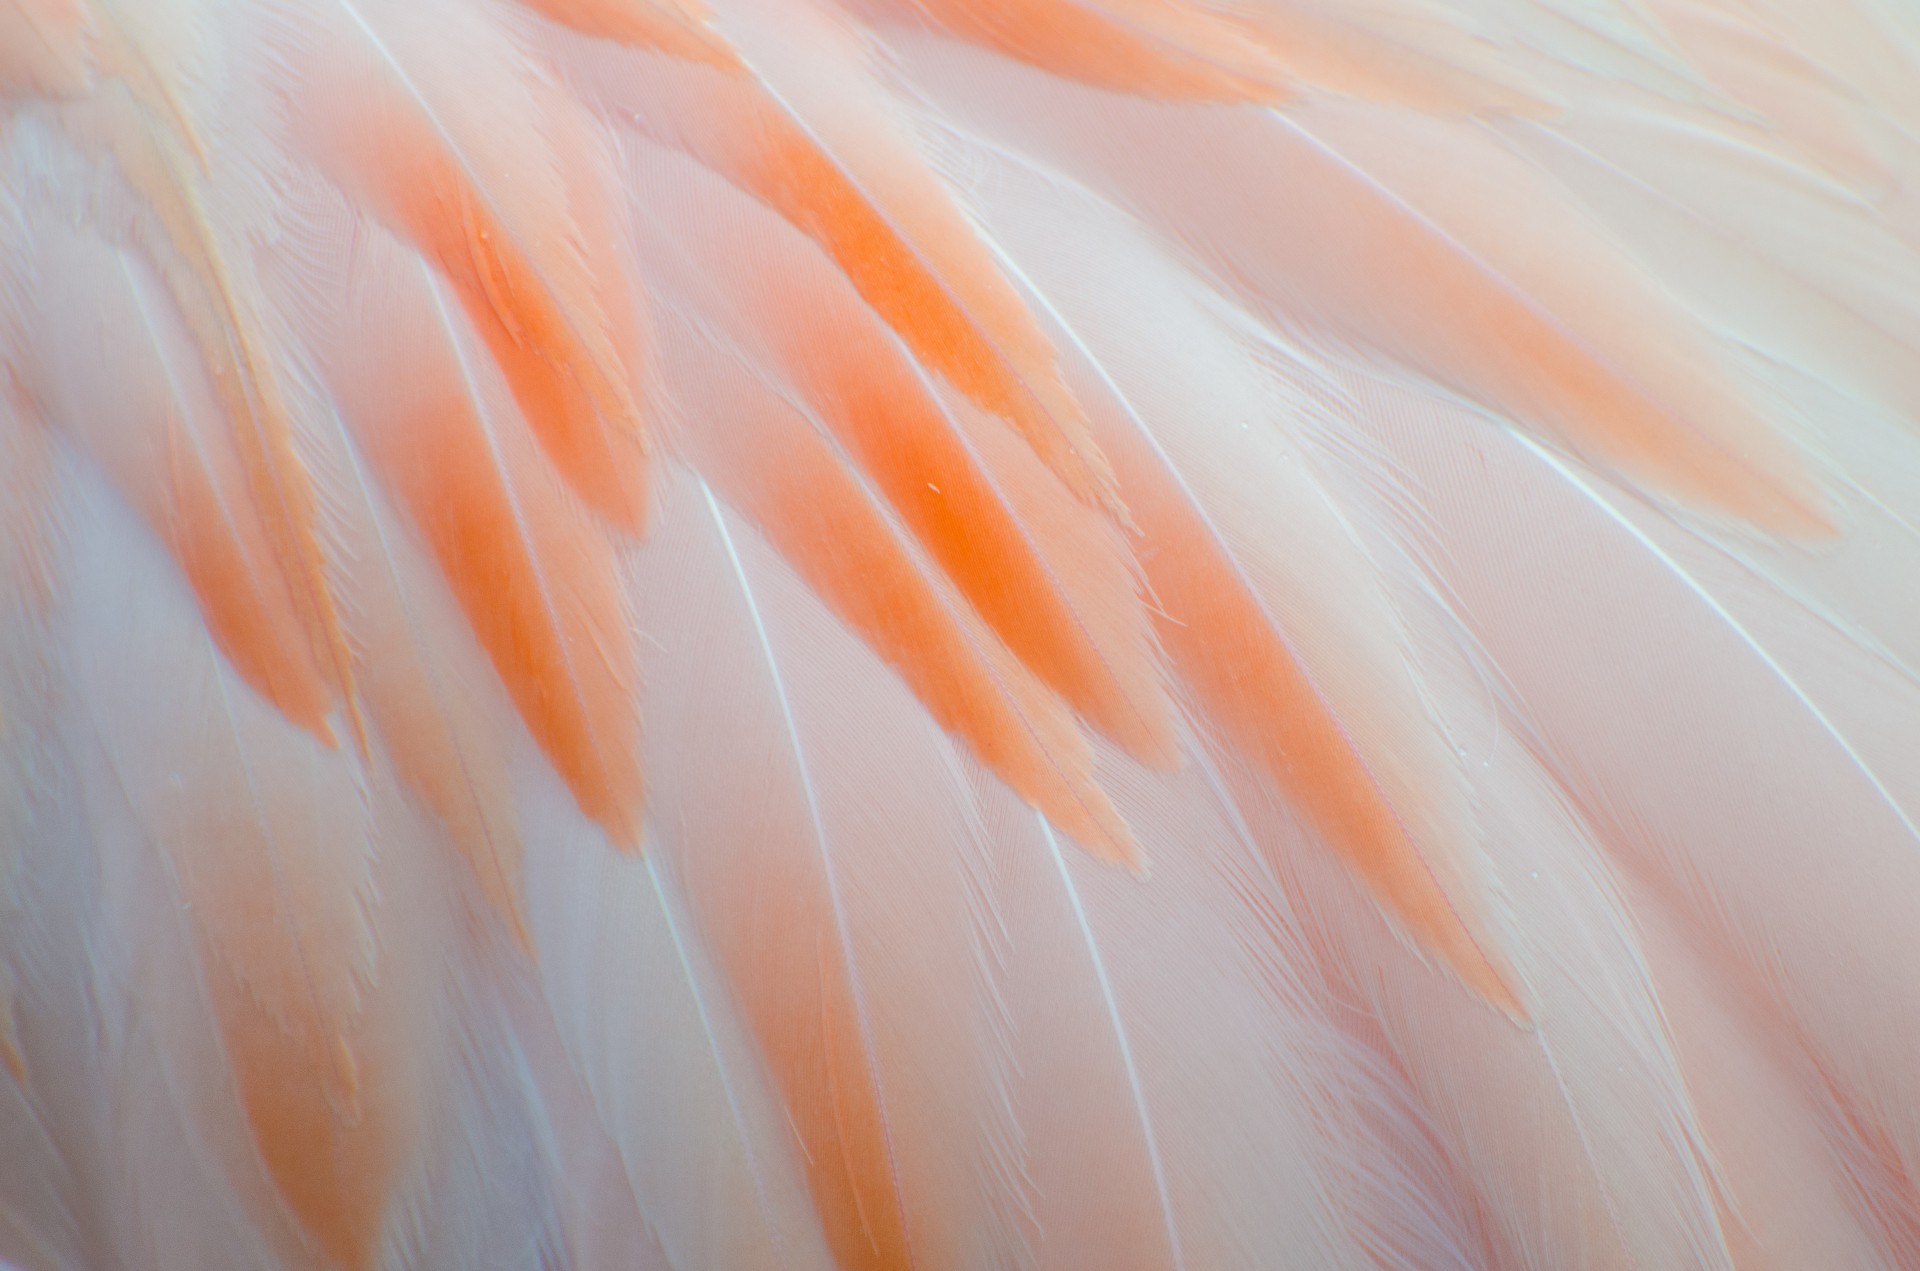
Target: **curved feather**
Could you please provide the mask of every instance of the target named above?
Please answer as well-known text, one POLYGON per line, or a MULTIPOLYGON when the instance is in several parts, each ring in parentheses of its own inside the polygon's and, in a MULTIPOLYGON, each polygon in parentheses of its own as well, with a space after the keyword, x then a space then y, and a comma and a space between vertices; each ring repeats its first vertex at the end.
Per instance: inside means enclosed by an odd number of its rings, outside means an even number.
MULTIPOLYGON (((698 173, 671 162, 641 169, 660 196, 640 215, 659 227, 644 256, 655 276, 799 401, 869 481, 1008 648, 1093 724, 1144 758, 1167 757, 1170 710, 1162 692, 1126 541, 1097 511, 1080 506, 990 420, 967 426, 964 404, 944 402, 805 243, 781 243, 778 224, 757 224, 748 205, 734 218, 722 192, 698 185, 698 173), (770 326, 757 317, 769 309, 795 316, 770 326), (742 253, 730 244, 765 243, 765 250, 742 253), (669 192, 685 182, 699 202, 669 192)), ((690 429, 710 427, 695 417, 690 429)))
MULTIPOLYGON (((115 237, 132 237, 161 275, 205 367, 273 559, 287 579, 310 662, 322 672, 331 701, 343 697, 353 731, 362 731, 351 688, 350 668, 334 602, 324 576, 323 549, 317 538, 315 495, 300 457, 275 347, 251 275, 235 261, 224 206, 212 203, 196 158, 206 153, 191 125, 176 112, 155 116, 136 88, 143 83, 158 97, 175 101, 144 60, 144 73, 134 81, 116 81, 91 97, 61 108, 60 128, 84 148, 110 162, 112 174, 67 172, 67 198, 89 188, 124 211, 110 222, 115 237)), ((278 683, 299 683, 299 651, 277 651, 263 638, 248 653, 257 666, 274 661, 278 683)), ((332 739, 330 724, 309 714, 307 724, 321 739, 332 739)))
MULTIPOLYGON (((139 836, 159 851, 189 913, 206 991, 259 1162, 294 1216, 327 1258, 346 1266, 371 1266, 379 1247, 389 1195, 409 1146, 410 1067, 423 1043, 390 1014, 411 948, 392 944, 394 915, 377 890, 403 854, 397 823, 380 815, 378 791, 363 796, 351 757, 323 747, 248 695, 217 660, 190 603, 172 579, 128 556, 124 529, 117 538, 97 532, 75 547, 70 618, 83 634, 72 653, 76 695, 91 717, 120 719, 90 780, 120 794, 139 836), (389 865, 376 869, 375 834, 389 865)), ((81 519, 105 529, 115 522, 96 513, 81 519)), ((97 829, 103 843, 114 835, 104 821, 97 829)))
POLYGON ((647 447, 637 370, 639 334, 621 270, 606 267, 617 258, 614 219, 597 184, 595 141, 574 104, 540 88, 495 24, 436 6, 373 7, 340 0, 285 37, 298 91, 310 105, 292 107, 301 145, 363 206, 419 249, 449 281, 543 445, 569 482, 617 525, 636 529, 644 519, 647 447), (484 99, 462 89, 465 75, 486 76, 495 88, 484 99))
POLYGON ((1069 0, 1017 0, 1013 4, 989 5, 973 0, 917 0, 886 4, 870 2, 870 7, 920 19, 941 30, 985 46, 1039 68, 1097 87, 1167 100, 1275 102, 1292 95, 1283 64, 1246 33, 1200 6, 1173 0, 1069 0))
POLYGON ((34 1264, 168 1267, 1417 1268, 1906 1266, 1920 1256, 1920 1028, 1910 910, 1920 821, 1920 432, 1918 24, 1884 0, 1018 0, 151 0, 0 0, 0 1257, 34 1264))
MULTIPOLYGON (((1171 235, 1199 265, 1275 320, 1383 354, 1541 429, 1576 452, 1691 501, 1786 533, 1825 533, 1824 496, 1792 442, 1715 371, 1711 343, 1574 208, 1507 156, 1474 136, 1404 115, 1328 104, 1294 116, 1194 109, 1182 116, 1119 103, 1098 111, 1057 85, 982 67, 1002 88, 990 101, 965 93, 952 100, 957 114, 1105 187, 1171 235), (1510 226, 1486 213, 1494 205, 1526 208, 1510 226)), ((950 86, 963 59, 928 49, 927 72, 950 86)))
POLYGON ((220 647, 252 687, 300 726, 324 733, 334 697, 303 631, 293 583, 276 554, 207 375, 164 286, 140 257, 55 227, 44 227, 34 236, 39 278, 16 294, 30 306, 13 318, 29 337, 23 386, 51 422, 61 427, 101 466, 180 562, 220 647), (90 347, 111 349, 121 372, 112 378, 99 377, 75 355, 90 347), (90 313, 60 303, 60 293, 78 285, 93 298, 90 313))
POLYGON ((362 242, 355 267, 341 270, 327 302, 338 342, 321 348, 324 371, 353 439, 391 497, 406 509, 531 733, 587 811, 620 845, 638 847, 641 786, 637 692, 618 591, 614 551, 606 536, 546 468, 500 380, 424 262, 404 251, 362 242))
POLYGON ((718 75, 709 70, 611 55, 610 49, 562 49, 560 58, 619 121, 668 146, 682 149, 773 208, 828 251, 860 296, 896 331, 923 364, 984 409, 1009 421, 1074 493, 1087 502, 1117 511, 1105 462, 1087 438, 1085 417, 1060 379, 1052 351, 949 196, 919 163, 907 139, 888 121, 892 110, 870 81, 864 59, 843 25, 805 5, 743 10, 744 21, 728 30, 764 78, 718 75))
POLYGON ((1043 291, 1078 358, 1075 370, 1141 527, 1141 552, 1162 638, 1193 717, 1271 779, 1363 877, 1416 942, 1499 1008, 1517 1016, 1526 1011, 1484 910, 1477 878, 1478 830, 1464 803, 1464 780, 1426 715, 1391 608, 1368 581, 1374 567, 1339 519, 1308 458, 1287 435, 1283 406, 1304 413, 1311 407, 1261 371, 1230 313, 1208 305, 1196 281, 1165 265, 1146 265, 1124 277, 1099 270, 1103 256, 1151 260, 1151 248, 1111 210, 1028 173, 1004 173, 992 214, 1031 285, 1043 291), (1055 217, 1078 226, 1078 250, 1041 252, 1033 226, 1055 217), (1153 359, 1148 350, 1174 331, 1187 356, 1177 364, 1153 359))

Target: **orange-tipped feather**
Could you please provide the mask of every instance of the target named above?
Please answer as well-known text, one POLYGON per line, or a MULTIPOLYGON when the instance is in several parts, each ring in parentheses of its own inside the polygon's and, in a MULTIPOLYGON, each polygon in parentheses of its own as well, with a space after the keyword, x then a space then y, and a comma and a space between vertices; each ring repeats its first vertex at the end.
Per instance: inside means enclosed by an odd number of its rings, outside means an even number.
POLYGON ((869 492, 804 417, 720 353, 684 333, 675 342, 677 363, 686 369, 685 396, 704 405, 687 423, 681 445, 723 498, 741 508, 813 587, 895 667, 939 722, 963 739, 998 775, 1091 851, 1122 864, 1138 865, 1138 848, 1093 777, 1091 751, 1065 707, 915 556, 869 492))
POLYGON ((586 35, 659 51, 726 70, 739 69, 738 57, 718 34, 708 28, 706 8, 695 0, 520 0, 525 6, 586 35))
POLYGON ((390 1200, 410 1147, 414 1100, 404 1042, 389 1031, 389 989, 409 979, 410 942, 381 937, 380 879, 404 853, 397 823, 380 842, 367 797, 357 788, 353 751, 324 748, 245 693, 206 645, 190 600, 162 570, 138 570, 107 518, 76 549, 75 564, 96 580, 76 603, 126 605, 138 632, 99 629, 73 649, 75 685, 89 711, 118 713, 122 723, 107 742, 115 797, 96 801, 92 830, 104 845, 132 832, 144 850, 160 853, 200 966, 209 1025, 216 1027, 253 1154, 221 1162, 237 1181, 263 1176, 323 1260, 352 1271, 374 1266, 390 1200))
POLYGON ((1285 65, 1245 33, 1202 6, 1177 0, 1015 0, 993 3, 982 0, 867 0, 873 7, 919 17, 965 39, 985 45, 1047 71, 1105 89, 1167 100, 1276 103, 1294 95, 1285 65))
MULTIPOLYGON (((149 256, 160 271, 205 364, 273 559, 284 573, 306 643, 334 701, 343 696, 354 732, 362 727, 351 689, 350 663, 317 539, 315 496, 297 448, 278 368, 246 275, 235 268, 202 193, 184 140, 169 126, 147 116, 139 103, 116 86, 63 112, 62 124, 76 139, 110 154, 120 177, 150 205, 160 232, 149 256)), ((309 709, 309 724, 322 740, 332 740, 331 727, 309 709)))
POLYGON ((334 104, 326 111, 299 110, 305 137, 337 180, 399 234, 417 244, 447 279, 511 385, 522 410, 561 472, 599 511, 624 528, 643 523, 646 492, 646 444, 632 359, 638 353, 621 274, 589 266, 590 257, 604 262, 614 250, 610 217, 591 203, 600 192, 568 173, 594 162, 591 139, 570 108, 523 84, 500 37, 476 25, 454 46, 469 57, 458 65, 425 10, 386 14, 376 23, 351 0, 340 0, 322 28, 300 36, 299 92, 334 104), (504 98, 483 104, 462 92, 452 75, 480 73, 480 62, 491 64, 504 98), (543 181, 499 180, 500 173, 545 172, 543 181))
POLYGON ((526 1265, 690 1271, 1262 1271, 1271 1267, 1736 1271, 1920 1266, 1920 523, 1920 28, 1894 0, 52 0, 48 0, 0 0, 0 1266, 460 1271, 526 1265))
MULTIPOLYGON (((984 620, 1035 673, 1095 725, 1150 762, 1168 760, 1170 722, 1123 537, 1096 512, 1079 504, 1043 470, 1022 470, 1017 442, 996 443, 993 423, 966 429, 945 409, 924 378, 806 245, 772 238, 780 229, 741 204, 738 217, 700 223, 663 198, 652 213, 675 237, 651 249, 657 269, 672 279, 676 256, 691 252, 700 275, 684 274, 684 287, 796 396, 860 469, 984 620), (766 251, 728 252, 729 241, 768 241, 766 251), (761 320, 770 309, 790 317, 772 325, 761 320)), ((662 188, 694 176, 664 156, 650 168, 662 188)))
POLYGON ((342 330, 330 369, 346 421, 379 481, 411 518, 533 736, 587 813, 621 846, 638 847, 641 793, 636 688, 617 588, 614 552, 607 538, 546 467, 517 415, 424 263, 390 247, 373 255, 346 303, 356 319, 342 330))
POLYGON ((715 74, 707 69, 646 65, 581 52, 569 58, 609 110, 644 134, 684 151, 761 200, 825 249, 864 301, 897 333, 917 359, 984 409, 1009 421, 1077 497, 1119 513, 1110 471, 1088 434, 1084 413, 1060 379, 1052 349, 952 200, 897 128, 888 126, 881 97, 845 31, 802 8, 783 8, 733 33, 769 83, 715 74))
POLYGON ((308 642, 285 565, 275 554, 234 438, 181 316, 151 270, 137 257, 49 226, 40 237, 40 309, 24 317, 44 352, 24 386, 44 411, 108 474, 171 552, 193 588, 213 637, 246 681, 290 720, 323 737, 335 698, 308 642), (100 300, 95 339, 113 351, 119 372, 111 378, 86 374, 71 359, 87 343, 74 313, 53 303, 54 285, 86 284, 100 300))

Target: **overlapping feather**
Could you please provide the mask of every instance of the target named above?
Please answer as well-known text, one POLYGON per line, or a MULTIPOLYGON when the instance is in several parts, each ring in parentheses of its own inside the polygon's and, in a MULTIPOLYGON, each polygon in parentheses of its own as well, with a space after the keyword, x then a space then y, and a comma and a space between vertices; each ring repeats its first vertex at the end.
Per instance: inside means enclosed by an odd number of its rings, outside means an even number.
POLYGON ((0 1193, 0 1253, 38 1265, 659 1265, 669 1267, 1874 1266, 1920 1258, 1920 950, 1909 931, 1920 779, 1911 577, 1920 560, 1916 31, 1888 5, 1251 0, 726 0, 167 0, 0 0, 0 1193))

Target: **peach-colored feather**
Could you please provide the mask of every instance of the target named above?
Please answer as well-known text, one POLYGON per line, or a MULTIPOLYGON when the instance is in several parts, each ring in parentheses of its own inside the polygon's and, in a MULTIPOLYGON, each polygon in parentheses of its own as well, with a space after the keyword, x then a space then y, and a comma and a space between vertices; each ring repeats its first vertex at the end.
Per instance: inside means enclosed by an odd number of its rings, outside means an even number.
POLYGON ((610 543, 550 471, 499 386, 498 373, 481 361, 470 335, 422 260, 369 247, 366 282, 343 315, 352 332, 328 370, 345 422, 383 489, 410 517, 530 731, 586 810, 618 843, 638 846, 641 794, 636 689, 610 543))
POLYGON ((1882 0, 0 0, 0 1261, 37 1266, 368 1268, 634 1265, 671 1271, 1772 1268, 1920 1266, 1920 765, 1920 59, 1920 20, 1882 0))
MULTIPOLYGON (((145 114, 138 99, 116 82, 97 95, 63 110, 62 123, 75 139, 110 154, 117 174, 149 206, 158 226, 158 241, 146 244, 149 260, 159 268, 192 336, 220 402, 225 428, 242 463, 251 499, 289 588, 312 662, 324 676, 330 697, 345 696, 350 721, 359 730, 348 659, 315 534, 315 497, 295 449, 292 423, 248 280, 231 263, 198 187, 193 136, 178 134, 179 119, 166 124, 145 114)), ((320 737, 331 738, 330 726, 316 717, 307 721, 320 737)))
MULTIPOLYGON (((680 212, 680 200, 663 196, 640 216, 660 218, 669 237, 648 253, 662 282, 702 304, 709 320, 736 334, 747 356, 761 363, 837 443, 1009 649, 1096 726, 1143 758, 1165 762, 1170 754, 1168 715, 1124 538, 1094 510, 1080 505, 993 420, 964 424, 966 403, 944 404, 924 375, 824 263, 789 245, 773 251, 740 251, 736 244, 773 239, 781 227, 757 222, 748 206, 735 218, 713 197, 702 224, 680 212), (697 280, 675 268, 674 255, 684 255, 700 274, 697 280), (786 321, 764 323, 769 311, 790 315, 786 321)), ((643 170, 658 188, 699 178, 665 160, 643 170)))
POLYGON ((1009 785, 1042 808, 1069 834, 1096 852, 1125 864, 1138 864, 1137 847, 1093 778, 1091 751, 1065 707, 959 600, 934 580, 854 475, 800 414, 717 350, 699 348, 696 336, 683 335, 677 358, 706 409, 684 429, 683 450, 710 478, 721 495, 745 509, 789 561, 905 678, 940 722, 967 742, 1009 785))
POLYGON ((68 313, 53 305, 22 316, 45 351, 38 365, 53 373, 42 379, 29 366, 23 386, 45 416, 68 433, 114 481, 173 555, 196 593, 213 637, 244 678, 288 719, 323 736, 334 698, 305 638, 286 567, 273 550, 232 436, 225 428, 203 364, 180 332, 184 324, 163 287, 139 258, 49 227, 39 237, 42 300, 56 277, 64 287, 83 281, 101 300, 95 336, 114 356, 119 372, 111 379, 59 373, 61 364, 85 340, 68 313))
POLYGON ((727 70, 738 69, 738 58, 721 37, 707 27, 707 13, 701 4, 669 0, 522 0, 528 7, 583 34, 660 51, 727 70))
POLYGON ((1106 0, 1058 4, 1040 0, 1020 0, 998 5, 971 0, 867 0, 871 8, 919 18, 955 35, 987 46, 1048 71, 1103 88, 1172 100, 1275 102, 1292 96, 1284 65, 1256 41, 1201 6, 1174 0, 1106 0))
POLYGON ((1475 113, 1531 116, 1550 113, 1545 90, 1528 82, 1523 68, 1509 68, 1472 34, 1436 12, 1419 7, 1329 5, 1311 0, 1231 0, 1222 10, 1247 28, 1293 78, 1322 89, 1367 100, 1393 103, 1440 116, 1475 113))
MULTIPOLYGON (((74 650, 81 710, 124 713, 130 721, 105 745, 109 763, 92 825, 102 843, 119 834, 118 815, 131 816, 137 843, 160 854, 194 934, 208 1002, 225 1049, 241 1112, 266 1174, 318 1249, 337 1265, 362 1268, 375 1260, 391 1189, 401 1169, 414 1099, 376 1003, 391 998, 380 986, 405 977, 390 966, 409 947, 376 937, 379 884, 371 806, 355 788, 349 753, 324 747, 248 694, 196 632, 194 605, 173 580, 122 556, 75 604, 131 603, 141 638, 90 626, 74 650)), ((74 547, 79 559, 116 550, 112 517, 74 547)), ((391 859, 404 853, 397 835, 380 845, 391 859)))
POLYGON ((69 97, 83 94, 93 87, 92 40, 94 35, 92 18, 85 0, 7 0, 0 8, 0 93, 9 96, 34 96, 69 97))
POLYGON ((430 6, 394 12, 341 1, 319 29, 294 37, 309 59, 298 64, 298 90, 332 106, 294 111, 323 166, 397 233, 413 241, 448 279, 554 463, 587 500, 621 527, 637 528, 644 520, 647 448, 636 371, 638 337, 623 279, 589 264, 609 257, 616 231, 596 183, 594 138, 572 104, 555 98, 513 66, 510 47, 484 38, 484 27, 451 47, 433 27, 430 6), (482 72, 497 76, 496 91, 510 96, 479 109, 448 77, 482 72), (542 182, 498 181, 497 174, 534 166, 548 173, 542 182))
POLYGON ((1112 476, 1088 438, 1085 416, 1062 382, 1045 339, 943 187, 920 168, 905 136, 887 120, 859 47, 842 25, 802 6, 777 6, 731 33, 767 79, 758 81, 701 68, 643 63, 599 50, 571 50, 561 56, 619 122, 687 153, 767 204, 827 250, 853 287, 926 366, 986 410, 1008 420, 1075 494, 1093 504, 1113 507, 1112 476))

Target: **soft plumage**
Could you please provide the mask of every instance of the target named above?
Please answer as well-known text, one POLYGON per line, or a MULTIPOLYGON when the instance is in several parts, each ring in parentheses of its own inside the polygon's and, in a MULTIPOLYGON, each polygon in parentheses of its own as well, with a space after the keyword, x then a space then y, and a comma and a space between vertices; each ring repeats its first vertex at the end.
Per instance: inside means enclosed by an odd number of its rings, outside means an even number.
POLYGON ((0 1256, 30 1267, 1179 1268, 1920 1267, 1920 16, 1896 0, 715 0, 127 0, 0 0, 0 1256))

